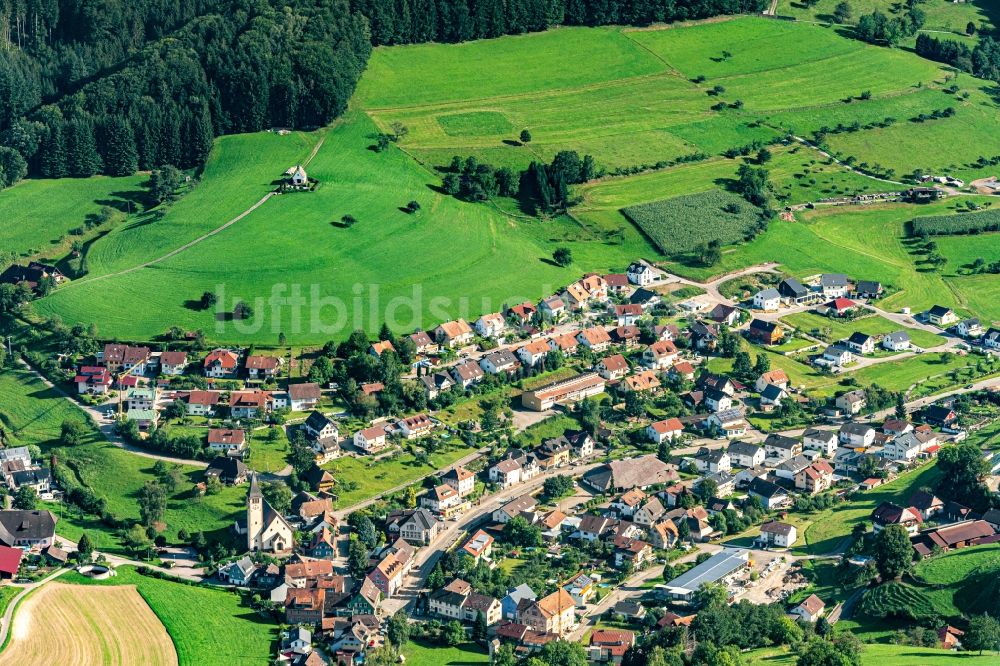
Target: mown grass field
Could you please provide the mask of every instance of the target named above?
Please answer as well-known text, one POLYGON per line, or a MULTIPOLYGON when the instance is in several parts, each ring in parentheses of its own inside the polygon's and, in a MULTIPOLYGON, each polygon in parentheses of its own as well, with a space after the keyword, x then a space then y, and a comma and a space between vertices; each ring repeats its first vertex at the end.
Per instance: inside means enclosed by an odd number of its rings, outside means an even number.
POLYGON ((402 648, 402 653, 406 658, 406 663, 416 666, 471 666, 489 663, 489 655, 480 647, 471 643, 451 647, 438 645, 415 640, 411 640, 402 648))
POLYGON ((0 192, 0 237, 3 241, 0 251, 8 251, 20 256, 62 256, 67 251, 73 237, 67 237, 69 231, 84 224, 89 215, 95 214, 105 205, 128 210, 130 201, 132 211, 143 208, 140 203, 148 196, 142 185, 148 178, 142 175, 122 178, 96 177, 87 179, 25 180, 13 187, 0 192))
MULTIPOLYGON (((1000 23, 1000 12, 991 0, 970 0, 960 3, 954 3, 947 0, 931 0, 921 4, 920 9, 926 13, 925 30, 946 31, 955 33, 951 35, 936 35, 949 39, 958 39, 965 36, 966 25, 971 21, 975 23, 980 33, 987 32, 1000 23)), ((833 20, 833 12, 839 0, 818 0, 810 8, 798 0, 779 0, 776 14, 804 19, 828 22, 833 20)), ((861 15, 878 10, 890 16, 893 9, 900 6, 891 0, 857 0, 850 3, 853 17, 846 22, 853 25, 861 15)))
POLYGON ((98 581, 73 573, 65 574, 60 580, 68 583, 90 586, 134 586, 165 627, 176 648, 178 662, 181 666, 190 665, 221 666, 235 663, 264 666, 271 663, 274 644, 277 639, 278 627, 242 602, 239 596, 231 592, 155 578, 139 574, 131 566, 118 567, 116 577, 98 581))
MULTIPOLYGON (((45 459, 54 452, 60 462, 74 469, 78 480, 106 499, 109 511, 120 519, 138 520, 137 493, 144 483, 155 478, 152 472, 153 460, 129 453, 107 442, 90 426, 84 413, 24 370, 5 370, 0 373, 0 422, 15 445, 35 444, 41 448, 45 459), (88 424, 88 431, 83 443, 74 447, 61 446, 59 440, 61 424, 65 419, 74 419, 88 424)), ((198 497, 192 486, 203 479, 201 469, 183 466, 184 480, 168 499, 165 518, 167 539, 174 541, 179 530, 200 531, 227 539, 232 521, 245 510, 245 489, 229 487, 214 495, 198 497)), ((58 516, 57 533, 75 542, 84 531, 96 539, 99 549, 122 554, 118 533, 92 516, 81 517, 70 507, 50 506, 58 516)))
POLYGON ((11 627, 12 638, 0 654, 0 664, 57 663, 85 663, 124 666, 141 663, 151 666, 173 666, 179 662, 171 639, 163 625, 134 587, 126 586, 82 589, 57 582, 50 582, 30 595, 19 605, 11 627))
MULTIPOLYGON (((989 666, 996 663, 996 655, 981 655, 909 646, 878 644, 866 644, 862 655, 861 666, 912 666, 916 664, 923 666, 989 666)), ((745 654, 747 666, 795 666, 798 656, 784 648, 766 648, 745 654)))
MULTIPOLYGON (((147 340, 174 324, 188 330, 203 329, 210 338, 223 341, 273 343, 283 331, 295 343, 320 343, 362 327, 374 330, 386 319, 400 332, 435 325, 440 319, 497 310, 504 303, 540 298, 572 280, 586 267, 624 267, 634 255, 597 240, 591 253, 580 251, 579 262, 562 269, 548 260, 556 246, 537 222, 514 221, 485 206, 467 205, 432 188, 439 181, 395 148, 379 154, 368 149, 375 128, 362 114, 352 114, 330 132, 308 171, 321 182, 316 192, 280 195, 232 226, 162 263, 129 274, 63 287, 36 305, 41 312, 71 320, 98 321, 102 331, 147 340), (250 322, 218 321, 214 312, 191 309, 184 304, 207 290, 216 291, 229 311, 239 298, 252 304, 257 312, 250 322), (411 199, 421 203, 421 211, 412 215, 401 210, 411 199), (271 298, 275 289, 289 303, 273 309, 271 298), (359 222, 346 229, 338 221, 349 213, 359 222)), ((296 139, 266 135, 242 138, 247 144, 259 139, 262 152, 274 141, 296 139)), ((209 174, 190 197, 209 190, 213 178, 209 174)), ((236 157, 227 155, 227 142, 219 145, 220 163, 236 157)), ((225 221, 227 214, 214 215, 213 225, 225 221)), ((202 206, 203 219, 213 210, 202 206)), ((257 192, 243 199, 252 204, 257 192)), ((177 207, 196 199, 184 198, 177 207)))
POLYGON ((907 328, 903 329, 896 323, 878 315, 871 316, 849 321, 828 317, 809 312, 803 312, 784 316, 782 320, 791 326, 807 333, 818 331, 827 341, 836 341, 850 337, 855 331, 870 335, 882 335, 906 329, 913 343, 921 347, 933 347, 944 343, 945 339, 921 329, 907 328))

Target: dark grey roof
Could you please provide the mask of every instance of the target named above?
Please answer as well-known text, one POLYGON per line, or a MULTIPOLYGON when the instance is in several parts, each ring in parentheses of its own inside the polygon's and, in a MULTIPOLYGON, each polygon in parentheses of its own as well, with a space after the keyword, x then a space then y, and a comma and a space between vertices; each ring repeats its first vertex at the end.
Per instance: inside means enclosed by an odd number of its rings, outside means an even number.
POLYGON ((40 469, 24 470, 15 472, 11 475, 13 482, 16 487, 23 485, 35 485, 51 481, 51 474, 48 468, 40 469))
POLYGON ((327 424, 331 424, 334 422, 319 411, 315 410, 310 413, 310 414, 305 423, 307 427, 315 431, 321 431, 327 424))
POLYGON ((49 510, 10 510, 8 511, 0 511, 0 543, 7 546, 14 546, 18 540, 40 540, 50 538, 54 535, 56 518, 49 510))
POLYGON ((929 314, 936 316, 942 316, 952 311, 950 309, 942 306, 936 305, 929 309, 929 314))
POLYGON ((809 293, 809 290, 796 279, 794 278, 787 278, 779 284, 778 290, 780 294, 792 297, 801 297, 809 293))
POLYGON ((773 333, 778 326, 775 322, 766 321, 758 319, 753 319, 750 324, 750 329, 756 330, 768 333, 773 333))
POLYGON ((862 345, 873 337, 858 331, 857 331, 852 334, 848 340, 851 344, 862 345))
POLYGON ((770 434, 765 440, 764 445, 777 448, 790 450, 797 447, 799 444, 798 440, 779 434, 770 434))
POLYGON ((893 342, 901 342, 910 340, 909 334, 905 331, 898 331, 886 335, 884 338, 893 342))
POLYGON ((823 274, 821 277, 821 285, 824 287, 842 287, 848 285, 848 279, 846 275, 842 274, 823 274))
POLYGON ((731 455, 752 456, 762 449, 761 447, 752 443, 740 441, 734 441, 728 445, 727 452, 731 455))
POLYGON ((781 395, 784 390, 777 386, 772 384, 768 384, 761 393, 761 397, 771 400, 778 399, 781 395))
POLYGON ((654 302, 660 299, 660 295, 655 292, 644 288, 638 288, 631 296, 629 300, 631 304, 645 304, 650 302, 654 302))
POLYGON ((873 281, 863 280, 864 281, 859 281, 856 287, 856 291, 860 293, 877 293, 882 290, 881 283, 877 281, 873 281))
POLYGON ((749 492, 769 499, 776 496, 789 494, 783 489, 774 483, 758 477, 752 480, 748 488, 749 492))

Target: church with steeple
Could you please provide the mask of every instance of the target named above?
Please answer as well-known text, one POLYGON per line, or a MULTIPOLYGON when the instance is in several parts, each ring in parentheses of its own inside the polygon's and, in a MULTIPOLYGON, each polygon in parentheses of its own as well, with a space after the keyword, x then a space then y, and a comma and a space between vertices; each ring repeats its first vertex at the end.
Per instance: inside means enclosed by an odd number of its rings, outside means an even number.
POLYGON ((294 531, 287 521, 267 503, 259 487, 257 473, 252 473, 247 503, 247 513, 246 522, 248 551, 252 552, 259 551, 280 555, 290 553, 294 546, 294 531))

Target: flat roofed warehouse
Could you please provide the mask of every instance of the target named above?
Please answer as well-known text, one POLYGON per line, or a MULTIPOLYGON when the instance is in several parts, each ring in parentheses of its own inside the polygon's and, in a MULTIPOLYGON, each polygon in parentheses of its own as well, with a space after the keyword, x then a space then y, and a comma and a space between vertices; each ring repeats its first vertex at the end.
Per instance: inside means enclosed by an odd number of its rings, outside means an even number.
POLYGON ((710 558, 669 582, 664 586, 667 595, 675 599, 690 600, 698 589, 705 583, 717 583, 743 568, 749 566, 749 552, 742 550, 724 549, 715 554, 710 558))

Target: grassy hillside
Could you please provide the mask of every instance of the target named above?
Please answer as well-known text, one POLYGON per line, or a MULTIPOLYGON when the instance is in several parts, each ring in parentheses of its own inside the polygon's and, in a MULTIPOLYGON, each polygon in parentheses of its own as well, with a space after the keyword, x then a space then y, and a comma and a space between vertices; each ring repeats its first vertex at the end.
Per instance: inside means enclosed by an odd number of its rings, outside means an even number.
MULTIPOLYGON (((1000 26, 1000 10, 992 0, 968 0, 958 3, 947 0, 932 0, 920 4, 920 8, 926 15, 925 30, 953 32, 953 35, 937 35, 955 39, 964 39, 966 27, 970 21, 976 23, 979 33, 987 32, 1000 26)), ((818 0, 808 8, 798 0, 778 0, 777 14, 802 19, 825 21, 833 20, 832 14, 839 0, 818 0)), ((877 10, 890 15, 896 8, 904 6, 892 0, 852 0, 850 4, 852 8, 852 17, 847 23, 853 23, 862 15, 877 10)))
POLYGON ((146 191, 141 185, 148 179, 141 174, 130 177, 116 178, 100 176, 87 179, 26 180, 9 189, 0 191, 0 236, 3 240, 0 253, 10 252, 16 257, 61 257, 67 252, 71 243, 77 236, 68 235, 70 230, 84 225, 90 215, 96 214, 103 206, 110 206, 125 211, 138 211, 144 207, 146 191))
MULTIPOLYGON (((916 664, 923 666, 989 666, 996 663, 997 657, 993 655, 979 655, 941 650, 937 649, 894 645, 870 644, 865 646, 862 656, 862 666, 912 666, 916 664)), ((747 666, 795 666, 797 657, 783 648, 769 648, 751 652, 746 656, 747 666)))
MULTIPOLYGON (((379 154, 369 149, 374 128, 364 115, 354 113, 328 133, 308 172, 321 182, 316 192, 280 195, 224 231, 159 264, 121 276, 70 285, 38 303, 38 310, 70 320, 98 321, 102 329, 124 337, 150 339, 175 324, 186 329, 204 329, 213 340, 274 343, 281 331, 296 343, 319 343, 361 327, 375 329, 388 316, 400 331, 431 325, 448 316, 474 316, 518 300, 539 298, 575 278, 585 268, 623 267, 635 254, 600 241, 591 254, 581 249, 576 265, 559 269, 548 260, 557 245, 560 226, 509 219, 486 206, 466 204, 435 191, 437 179, 395 148, 379 154), (251 322, 217 321, 214 312, 191 309, 184 304, 207 290, 216 290, 228 309, 240 298, 254 305, 257 314, 251 322), (297 289, 306 301, 297 315, 290 306, 274 312, 269 304, 275 284, 287 296, 297 289), (353 215, 359 222, 349 229, 338 224, 343 215, 353 215), (422 209, 412 216, 400 209, 414 199, 422 209)), ((209 193, 227 192, 229 178, 220 172, 206 172, 202 184, 163 219, 148 228, 116 234, 121 250, 103 263, 109 267, 138 261, 159 251, 139 253, 140 242, 167 249, 164 234, 172 229, 205 228, 209 193), (190 219, 169 218, 191 210, 190 219), (196 203, 202 214, 193 216, 196 203)), ((259 168, 246 174, 243 202, 254 202, 268 173, 259 168)), ((265 151, 277 141, 294 139, 257 135, 241 138, 241 146, 260 142, 253 152, 265 151)), ((240 154, 229 155, 229 143, 222 143, 216 163, 240 160, 240 154)), ((228 197, 212 225, 228 217, 237 198, 228 197)))

